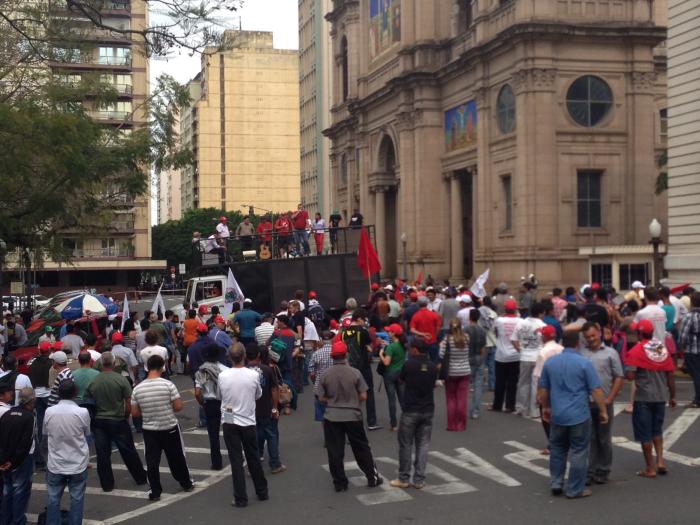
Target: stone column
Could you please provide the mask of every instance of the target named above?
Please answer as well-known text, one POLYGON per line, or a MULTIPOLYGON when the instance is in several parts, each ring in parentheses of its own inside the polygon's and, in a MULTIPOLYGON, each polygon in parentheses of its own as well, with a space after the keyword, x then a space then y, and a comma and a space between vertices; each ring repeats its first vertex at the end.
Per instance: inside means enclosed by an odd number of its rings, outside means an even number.
POLYGON ((452 173, 449 178, 450 188, 450 251, 451 255, 450 274, 450 281, 464 281, 464 258, 462 209, 461 182, 456 173, 452 173))
POLYGON ((380 260, 384 266, 385 263, 386 253, 386 219, 385 196, 385 188, 381 187, 375 189, 375 234, 377 250, 380 260))

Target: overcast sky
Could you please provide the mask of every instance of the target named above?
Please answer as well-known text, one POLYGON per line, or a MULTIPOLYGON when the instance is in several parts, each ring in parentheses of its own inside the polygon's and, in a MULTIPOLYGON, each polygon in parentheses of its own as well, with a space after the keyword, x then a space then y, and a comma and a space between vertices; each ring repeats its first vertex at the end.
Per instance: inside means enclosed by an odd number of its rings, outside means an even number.
MULTIPOLYGON (((242 8, 228 16, 228 28, 238 29, 240 21, 243 30, 273 31, 274 48, 283 49, 298 49, 298 0, 242 0, 243 4, 242 8)), ((181 83, 185 83, 195 76, 199 71, 201 60, 199 55, 190 57, 188 51, 168 59, 152 59, 150 65, 151 84, 162 73, 170 74, 181 83)), ((152 190, 151 209, 151 224, 158 224, 156 187, 152 190)))

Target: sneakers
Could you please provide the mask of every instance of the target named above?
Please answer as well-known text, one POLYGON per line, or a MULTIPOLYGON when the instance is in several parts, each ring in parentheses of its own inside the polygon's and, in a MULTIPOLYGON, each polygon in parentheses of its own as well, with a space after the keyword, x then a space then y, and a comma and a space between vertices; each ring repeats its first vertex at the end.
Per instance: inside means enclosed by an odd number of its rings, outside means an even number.
POLYGON ((190 492, 194 491, 195 487, 195 485, 193 482, 192 484, 185 488, 183 488, 183 491, 186 492, 190 492))
POLYGON ((277 474, 285 472, 287 469, 288 468, 284 465, 280 465, 280 466, 274 469, 271 469, 270 472, 272 474, 277 474))
POLYGON ((405 489, 410 487, 411 486, 408 482, 404 482, 399 479, 395 479, 390 482, 390 486, 396 488, 405 489))
POLYGON ((382 426, 378 425, 374 424, 376 425, 369 425, 368 428, 369 431, 374 431, 379 430, 383 428, 382 426))
POLYGON ((243 508, 247 507, 247 502, 243 501, 238 501, 238 503, 235 499, 231 501, 231 506, 239 508, 243 508))
POLYGON ((368 481, 368 487, 372 488, 377 487, 383 484, 384 479, 380 476, 377 476, 376 478, 370 481, 368 481))

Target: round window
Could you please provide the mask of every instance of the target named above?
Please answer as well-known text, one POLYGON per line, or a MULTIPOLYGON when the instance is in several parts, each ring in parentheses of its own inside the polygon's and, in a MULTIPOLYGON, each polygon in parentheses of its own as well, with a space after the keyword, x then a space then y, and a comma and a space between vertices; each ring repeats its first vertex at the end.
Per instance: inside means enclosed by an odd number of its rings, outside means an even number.
POLYGON ((515 128, 515 106, 516 102, 514 93, 510 85, 506 84, 501 89, 498 95, 497 102, 497 120, 500 131, 504 134, 512 132, 515 128))
POLYGON ((588 127, 595 126, 600 123, 609 112, 611 108, 613 100, 612 92, 608 84, 600 78, 592 75, 588 75, 579 78, 572 83, 567 93, 567 108, 570 115, 578 124, 588 127))

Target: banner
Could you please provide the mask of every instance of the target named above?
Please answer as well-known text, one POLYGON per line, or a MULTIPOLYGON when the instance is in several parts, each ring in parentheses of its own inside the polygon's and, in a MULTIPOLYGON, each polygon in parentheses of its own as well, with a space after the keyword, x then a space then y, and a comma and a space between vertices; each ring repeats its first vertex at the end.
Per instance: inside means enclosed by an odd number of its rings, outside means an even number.
POLYGON ((227 318, 232 313, 233 303, 238 303, 243 307, 244 295, 232 272, 231 268, 229 268, 228 274, 225 294, 224 317, 227 318))
POLYGON ((487 292, 485 288, 485 285, 489 277, 490 272, 490 268, 487 268, 485 272, 480 275, 476 280, 470 289, 470 292, 475 296, 481 299, 487 295, 487 292))
POLYGON ((128 296, 126 292, 125 295, 123 305, 122 319, 120 331, 123 335, 126 320, 130 317, 130 313, 128 301, 128 296))

